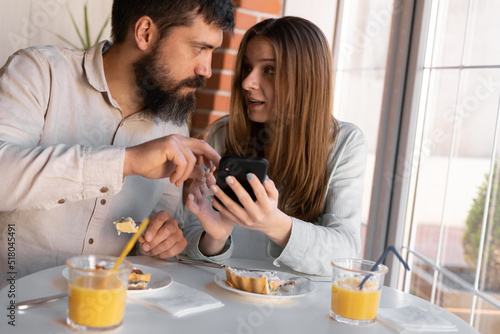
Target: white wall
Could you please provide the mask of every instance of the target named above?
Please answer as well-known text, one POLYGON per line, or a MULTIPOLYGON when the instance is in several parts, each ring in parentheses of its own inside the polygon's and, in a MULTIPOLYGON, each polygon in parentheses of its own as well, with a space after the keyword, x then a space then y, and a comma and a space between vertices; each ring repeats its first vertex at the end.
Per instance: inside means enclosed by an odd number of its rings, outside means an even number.
MULTIPOLYGON (((72 12, 78 26, 83 30, 83 5, 88 2, 88 16, 91 23, 90 30, 93 43, 111 10, 112 0, 17 0, 15 1, 0 1, 0 68, 4 64, 10 55, 19 49, 34 45, 45 45, 49 44, 68 47, 69 45, 60 40, 55 34, 59 34, 73 43, 80 45, 79 39, 68 13, 68 8, 72 12)), ((109 23, 101 39, 109 39, 110 33, 109 23)))
POLYGON ((284 5, 283 16, 297 16, 305 18, 313 22, 321 28, 328 40, 331 47, 333 42, 336 10, 337 1, 333 0, 310 0, 306 1, 302 0, 284 0, 284 5))
MULTIPOLYGON (((73 14, 79 27, 83 28, 83 5, 88 2, 88 12, 91 23, 91 36, 95 39, 112 6, 112 0, 18 0, 14 1, 0 1, 0 67, 4 64, 10 55, 19 49, 34 45, 49 45, 70 46, 55 36, 56 32, 74 43, 80 43, 75 31, 67 10, 69 8, 73 14)), ((332 46, 337 1, 329 0, 284 0, 283 15, 292 15, 307 18, 316 24, 322 29, 332 46)), ((101 39, 109 39, 110 31, 109 24, 101 39)))

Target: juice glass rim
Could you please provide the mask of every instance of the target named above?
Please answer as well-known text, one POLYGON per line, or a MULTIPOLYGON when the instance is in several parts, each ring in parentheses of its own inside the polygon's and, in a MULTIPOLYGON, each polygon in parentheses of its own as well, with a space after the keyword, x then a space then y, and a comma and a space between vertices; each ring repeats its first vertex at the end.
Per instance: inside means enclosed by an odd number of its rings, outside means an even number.
POLYGON ((88 268, 81 268, 72 263, 72 261, 76 261, 91 258, 95 258, 96 262, 100 261, 104 261, 116 263, 119 257, 104 255, 82 255, 76 256, 70 258, 66 260, 66 266, 70 269, 79 270, 77 271, 88 273, 97 273, 103 276, 119 274, 129 271, 133 268, 133 264, 129 261, 124 259, 117 270, 113 270, 110 269, 97 272, 96 269, 88 268))
POLYGON ((346 258, 339 258, 331 261, 331 265, 334 267, 347 271, 355 273, 363 274, 367 273, 382 274, 386 274, 388 271, 388 267, 382 264, 377 265, 377 270, 370 271, 369 269, 365 270, 361 270, 349 268, 346 267, 338 264, 335 262, 345 262, 349 261, 355 263, 364 264, 368 264, 370 268, 377 262, 369 260, 364 259, 346 258))

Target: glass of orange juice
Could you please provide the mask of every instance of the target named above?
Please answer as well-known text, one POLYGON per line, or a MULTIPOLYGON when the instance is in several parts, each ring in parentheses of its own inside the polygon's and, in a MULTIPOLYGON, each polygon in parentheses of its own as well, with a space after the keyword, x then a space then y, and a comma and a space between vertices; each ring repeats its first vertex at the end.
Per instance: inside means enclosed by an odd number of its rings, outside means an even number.
POLYGON ((384 277, 388 270, 386 266, 381 264, 373 271, 369 271, 375 264, 375 262, 359 259, 336 259, 331 262, 332 268, 332 290, 331 299, 330 316, 339 322, 357 325, 373 323, 376 319, 379 304, 381 289, 383 285, 384 277), (358 286, 368 274, 368 278, 364 283, 362 289, 358 286))
POLYGON ((67 260, 66 264, 69 268, 68 307, 66 321, 72 327, 79 330, 90 330, 101 331, 113 329, 121 325, 123 320, 128 282, 128 275, 131 271, 133 267, 129 261, 124 260, 117 270, 111 270, 118 259, 118 257, 87 255, 74 257, 67 260))

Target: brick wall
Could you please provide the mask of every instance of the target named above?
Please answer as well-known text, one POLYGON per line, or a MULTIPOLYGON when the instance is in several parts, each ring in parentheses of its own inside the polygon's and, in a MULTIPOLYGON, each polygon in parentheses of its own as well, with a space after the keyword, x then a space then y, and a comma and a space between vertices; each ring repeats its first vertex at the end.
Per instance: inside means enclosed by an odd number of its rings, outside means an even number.
POLYGON ((212 122, 220 117, 228 114, 229 110, 231 79, 235 60, 239 44, 246 30, 255 24, 268 18, 281 16, 282 10, 282 0, 234 0, 235 16, 235 28, 234 35, 225 34, 223 43, 220 49, 216 50, 213 56, 212 67, 212 76, 207 82, 206 86, 197 92, 197 110, 193 116, 191 124, 191 135, 196 136, 202 131, 212 122))

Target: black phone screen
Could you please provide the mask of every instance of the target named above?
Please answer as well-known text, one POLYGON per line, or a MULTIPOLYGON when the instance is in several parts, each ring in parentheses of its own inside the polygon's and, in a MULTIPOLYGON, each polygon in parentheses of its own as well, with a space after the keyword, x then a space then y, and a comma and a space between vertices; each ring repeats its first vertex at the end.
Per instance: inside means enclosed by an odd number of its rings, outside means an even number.
POLYGON ((231 156, 224 156, 219 163, 219 168, 217 173, 216 184, 234 201, 241 205, 236 195, 225 181, 226 177, 230 175, 235 177, 240 184, 242 185, 255 202, 256 197, 250 184, 247 179, 247 173, 253 173, 263 183, 267 174, 268 165, 268 161, 263 158, 231 156))

